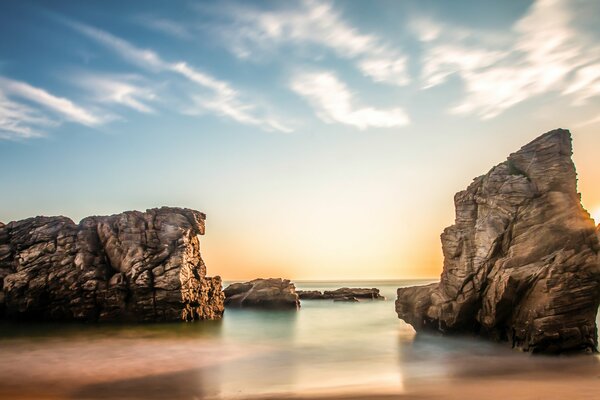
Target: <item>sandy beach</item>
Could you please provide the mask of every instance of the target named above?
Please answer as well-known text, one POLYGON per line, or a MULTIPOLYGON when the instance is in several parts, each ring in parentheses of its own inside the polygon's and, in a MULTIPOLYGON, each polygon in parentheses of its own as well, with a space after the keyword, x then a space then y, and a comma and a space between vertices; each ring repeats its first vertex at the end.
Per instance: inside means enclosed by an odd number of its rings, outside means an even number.
MULTIPOLYGON (((466 353, 462 355, 453 354, 452 367, 443 375, 421 374, 420 369, 407 362, 400 369, 400 384, 392 380, 368 384, 353 384, 351 375, 345 384, 316 388, 303 388, 262 393, 222 391, 224 368, 238 368, 243 373, 243 361, 267 349, 226 346, 201 338, 176 337, 139 339, 123 337, 110 339, 102 338, 48 339, 34 342, 20 339, 4 341, 0 346, 3 357, 0 361, 0 399, 179 399, 266 400, 287 399, 291 400, 428 399, 462 400, 467 399, 592 399, 600 392, 600 355, 588 355, 549 357, 523 354, 504 348, 502 355, 466 353)), ((422 344, 403 354, 405 358, 415 360, 425 347, 422 344)))

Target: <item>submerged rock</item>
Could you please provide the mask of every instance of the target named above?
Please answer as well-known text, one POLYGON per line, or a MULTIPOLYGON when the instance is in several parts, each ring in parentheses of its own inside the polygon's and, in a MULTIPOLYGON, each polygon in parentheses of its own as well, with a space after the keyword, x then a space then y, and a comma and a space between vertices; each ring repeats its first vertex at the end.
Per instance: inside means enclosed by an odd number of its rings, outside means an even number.
POLYGON ((243 283, 233 283, 224 289, 225 299, 225 306, 231 307, 246 308, 244 307, 274 309, 296 309, 300 308, 300 301, 295 289, 295 285, 286 279, 275 278, 269 279, 257 279, 243 283))
POLYGON ((552 353, 575 350, 595 350, 597 346, 596 315, 600 300, 600 284, 599 241, 593 221, 582 207, 577 189, 576 170, 571 159, 572 149, 570 132, 558 129, 544 134, 471 183, 468 188, 455 196, 456 220, 454 225, 445 229, 441 236, 444 264, 440 283, 424 286, 398 289, 396 308, 399 317, 412 325, 417 331, 428 329, 446 333, 471 332, 511 342, 513 346, 527 351, 552 353))
POLYGON ((312 300, 339 299, 351 298, 358 299, 373 299, 384 300, 385 298, 380 295, 379 289, 375 288, 349 288, 345 287, 330 291, 326 291, 322 292, 317 290, 304 291, 300 290, 295 291, 299 295, 300 299, 312 300))
POLYGON ((163 207, 142 212, 130 211, 115 215, 87 217, 77 224, 65 217, 36 217, 0 225, 0 285, 3 296, 0 300, 1 317, 8 319, 110 321, 171 321, 221 318, 223 311, 223 297, 220 277, 206 277, 206 267, 201 257, 199 236, 205 232, 205 215, 195 210, 163 207))

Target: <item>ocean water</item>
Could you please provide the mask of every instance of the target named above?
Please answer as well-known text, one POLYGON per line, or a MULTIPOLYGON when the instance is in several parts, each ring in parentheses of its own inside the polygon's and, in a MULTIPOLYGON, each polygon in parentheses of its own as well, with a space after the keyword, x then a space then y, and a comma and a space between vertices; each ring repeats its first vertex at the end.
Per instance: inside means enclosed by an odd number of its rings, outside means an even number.
POLYGON ((325 290, 343 287, 378 287, 387 300, 367 300, 356 303, 335 302, 328 300, 303 300, 300 311, 227 310, 223 320, 189 324, 129 325, 0 325, 0 398, 17 398, 27 392, 30 397, 83 398, 150 398, 224 399, 282 395, 292 393, 329 393, 371 391, 409 392, 413 386, 451 379, 509 375, 517 371, 521 374, 563 374, 565 370, 574 371, 580 366, 598 369, 598 357, 571 358, 534 357, 511 350, 508 346, 471 338, 450 338, 433 335, 416 335, 411 327, 397 318, 394 308, 395 292, 398 287, 429 283, 430 281, 365 281, 361 282, 296 282, 297 289, 325 290))

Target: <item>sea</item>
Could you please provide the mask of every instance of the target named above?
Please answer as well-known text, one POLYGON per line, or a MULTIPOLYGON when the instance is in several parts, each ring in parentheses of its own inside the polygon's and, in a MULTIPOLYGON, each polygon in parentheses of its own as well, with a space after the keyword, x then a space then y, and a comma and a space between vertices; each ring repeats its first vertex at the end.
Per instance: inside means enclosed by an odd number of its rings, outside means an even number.
POLYGON ((559 372, 583 362, 598 362, 598 356, 587 356, 584 361, 579 358, 534 357, 511 349, 508 345, 495 343, 472 337, 445 337, 437 335, 416 335, 411 326, 398 319, 394 307, 397 287, 431 283, 431 281, 398 280, 392 281, 296 281, 296 288, 304 290, 327 290, 345 287, 378 287, 386 300, 365 300, 357 303, 335 302, 328 300, 303 300, 299 311, 275 311, 227 308, 223 320, 184 323, 132 325, 98 324, 1 324, 0 332, 0 398, 148 399, 169 398, 209 399, 272 398, 292 394, 349 393, 365 391, 398 392, 410 391, 411 387, 449 379, 484 376, 499 376, 515 373, 559 372))

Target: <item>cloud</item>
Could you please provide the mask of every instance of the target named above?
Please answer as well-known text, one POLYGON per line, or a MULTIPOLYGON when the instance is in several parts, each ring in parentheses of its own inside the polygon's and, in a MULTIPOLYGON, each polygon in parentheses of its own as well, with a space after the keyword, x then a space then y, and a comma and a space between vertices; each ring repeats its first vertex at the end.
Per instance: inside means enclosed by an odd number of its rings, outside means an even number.
POLYGON ((135 18, 135 21, 147 28, 176 37, 182 39, 191 39, 192 37, 191 33, 183 26, 181 22, 171 20, 164 18, 148 15, 142 15, 135 18))
POLYGON ((24 82, 9 79, 0 77, 0 89, 5 93, 33 102, 62 116, 71 121, 76 122, 88 126, 93 126, 101 124, 103 122, 102 118, 96 115, 82 107, 65 98, 56 96, 40 88, 34 87, 24 82))
POLYGON ((152 89, 149 88, 147 83, 142 81, 142 78, 136 75, 121 75, 99 74, 84 73, 74 78, 75 83, 92 93, 95 100, 101 103, 116 104, 128 107, 142 113, 153 113, 156 111, 147 103, 157 100, 157 96, 152 89))
POLYGON ((293 130, 273 117, 263 115, 255 111, 255 107, 242 100, 242 95, 229 84, 191 66, 185 62, 169 62, 165 60, 152 50, 140 49, 127 41, 109 33, 90 26, 74 22, 68 22, 68 24, 88 37, 102 44, 119 55, 124 59, 137 66, 157 72, 169 72, 174 73, 212 92, 212 97, 195 103, 213 112, 220 116, 229 118, 243 124, 258 126, 263 129, 271 131, 289 132, 293 130))
POLYGON ((315 73, 302 73, 295 76, 290 85, 292 90, 307 100, 317 112, 318 117, 327 123, 335 122, 353 126, 362 130, 372 127, 387 128, 404 126, 410 123, 410 119, 402 108, 383 109, 355 106, 356 100, 345 84, 338 79, 332 72, 317 72, 315 73))
POLYGON ((449 111, 456 114, 474 114, 486 119, 495 117, 514 105, 536 96, 551 92, 556 92, 572 96, 574 104, 581 104, 589 98, 600 94, 599 47, 581 32, 576 29, 576 18, 570 3, 562 0, 537 0, 525 15, 515 23, 510 31, 503 35, 509 40, 491 40, 480 31, 468 31, 463 28, 444 27, 444 35, 425 34, 421 36, 425 49, 423 60, 422 77, 424 89, 444 83, 454 73, 464 82, 465 98, 449 111))
POLYGON ((19 139, 25 139, 45 136, 44 129, 55 125, 55 123, 39 113, 38 111, 24 104, 11 100, 0 89, 0 139, 8 140, 19 139))
POLYGON ((382 38, 375 35, 362 33, 345 21, 329 2, 319 2, 311 0, 304 0, 298 8, 272 11, 262 11, 242 6, 224 9, 226 16, 231 18, 230 25, 219 30, 231 51, 240 58, 247 58, 257 51, 265 52, 275 47, 286 44, 319 46, 331 50, 339 57, 354 60, 358 69, 366 76, 377 82, 383 82, 401 86, 409 83, 409 78, 405 55, 385 42, 382 38))

